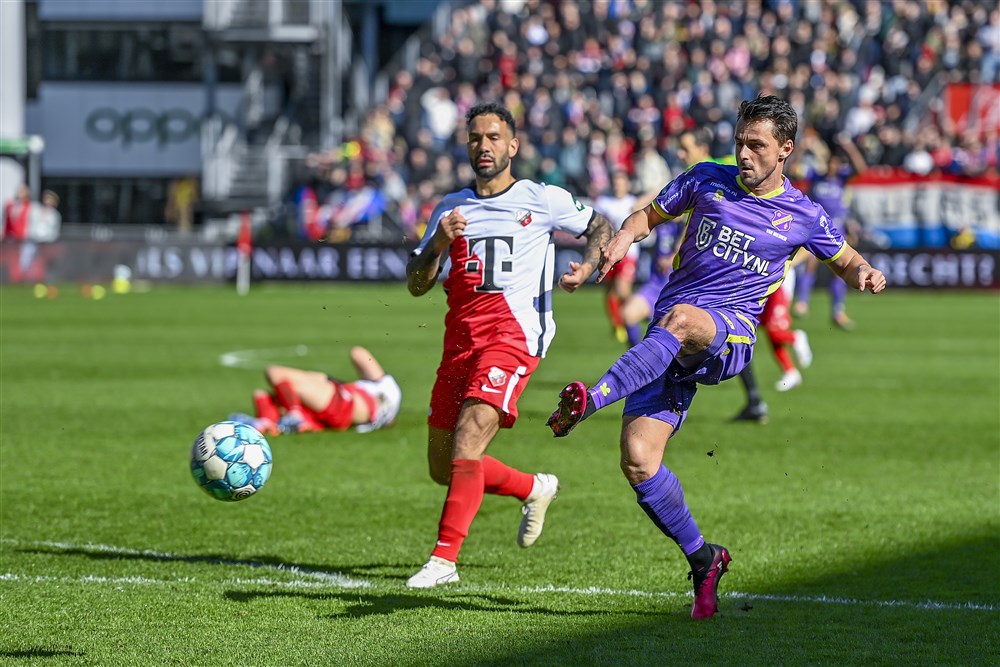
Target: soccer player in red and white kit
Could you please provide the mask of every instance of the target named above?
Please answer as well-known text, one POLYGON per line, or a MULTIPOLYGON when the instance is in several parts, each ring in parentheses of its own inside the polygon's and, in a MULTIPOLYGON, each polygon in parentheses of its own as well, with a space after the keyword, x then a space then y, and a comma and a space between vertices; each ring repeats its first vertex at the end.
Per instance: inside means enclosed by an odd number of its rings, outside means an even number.
POLYGON ((409 588, 428 588, 459 581, 456 565, 458 553, 486 493, 511 496, 523 502, 523 515, 517 539, 519 546, 529 547, 539 538, 548 506, 558 491, 558 479, 552 474, 530 474, 514 469, 485 453, 500 428, 511 428, 518 417, 517 401, 556 332, 551 308, 555 257, 552 236, 557 229, 588 238, 581 262, 571 262, 558 283, 570 293, 586 282, 597 267, 601 246, 612 238, 608 220, 563 189, 513 177, 510 162, 519 149, 512 114, 500 104, 488 103, 475 106, 467 113, 467 152, 476 176, 475 185, 445 196, 432 214, 425 234, 407 266, 408 288, 414 296, 424 295, 442 276, 449 309, 445 319, 444 351, 432 392, 428 428, 428 457, 431 479, 448 488, 435 546, 427 563, 406 582, 409 588))

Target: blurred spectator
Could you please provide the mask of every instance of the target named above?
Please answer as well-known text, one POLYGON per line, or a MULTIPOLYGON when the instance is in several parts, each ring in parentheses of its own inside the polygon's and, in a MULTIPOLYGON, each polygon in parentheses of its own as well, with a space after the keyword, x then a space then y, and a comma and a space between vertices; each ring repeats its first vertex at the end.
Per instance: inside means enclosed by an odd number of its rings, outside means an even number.
POLYGON ((188 233, 192 230, 194 218, 194 210, 199 198, 199 180, 193 176, 186 176, 173 180, 170 185, 164 215, 166 223, 175 225, 180 233, 188 233))
POLYGON ((16 189, 14 197, 4 206, 3 238, 19 241, 25 240, 27 234, 30 211, 32 206, 30 189, 27 184, 22 184, 16 189))
POLYGON ((59 237, 62 217, 58 210, 59 198, 57 194, 49 189, 42 192, 41 202, 31 207, 28 224, 27 235, 28 240, 39 243, 48 243, 56 241, 59 237))
POLYGON ((43 261, 35 262, 38 252, 38 244, 54 242, 58 239, 61 225, 61 215, 57 209, 59 198, 57 194, 49 189, 42 192, 41 202, 30 203, 25 234, 19 249, 19 258, 17 270, 10 273, 13 282, 27 281, 46 282, 46 269, 43 261))
MULTIPOLYGON (((800 115, 798 169, 818 171, 832 153, 845 151, 844 140, 870 164, 904 168, 921 175, 945 172, 972 176, 997 170, 997 134, 982 126, 954 127, 943 90, 950 83, 987 83, 1000 80, 1000 12, 994 0, 845 0, 839 3, 802 0, 663 2, 656 0, 485 0, 466 6, 453 6, 450 19, 422 52, 413 70, 393 74, 384 104, 375 106, 360 127, 366 186, 380 190, 386 213, 399 220, 408 235, 421 222, 415 194, 440 192, 464 183, 464 112, 481 99, 499 99, 513 112, 523 145, 515 168, 519 175, 560 184, 596 197, 610 193, 612 172, 626 172, 644 192, 660 189, 685 162, 678 155, 681 134, 696 129, 706 132, 713 156, 730 153, 738 103, 763 91, 784 95, 800 115)), ((313 168, 328 171, 341 156, 313 168)))

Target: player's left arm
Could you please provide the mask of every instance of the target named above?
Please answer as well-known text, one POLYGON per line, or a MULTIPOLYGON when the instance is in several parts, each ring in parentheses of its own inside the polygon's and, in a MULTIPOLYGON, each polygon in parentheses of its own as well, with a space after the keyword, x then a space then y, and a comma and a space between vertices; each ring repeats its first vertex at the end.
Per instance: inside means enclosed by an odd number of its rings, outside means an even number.
POLYGON ((827 262, 833 272, 839 276, 850 286, 863 292, 867 289, 875 295, 885 289, 887 283, 883 273, 870 265, 866 259, 845 241, 843 250, 832 260, 827 262))
POLYGON ((601 256, 601 248, 608 243, 612 236, 612 226, 606 217, 595 211, 583 235, 587 238, 587 244, 583 251, 583 257, 581 262, 569 262, 569 271, 561 276, 559 283, 566 292, 572 292, 587 281, 598 267, 601 256))

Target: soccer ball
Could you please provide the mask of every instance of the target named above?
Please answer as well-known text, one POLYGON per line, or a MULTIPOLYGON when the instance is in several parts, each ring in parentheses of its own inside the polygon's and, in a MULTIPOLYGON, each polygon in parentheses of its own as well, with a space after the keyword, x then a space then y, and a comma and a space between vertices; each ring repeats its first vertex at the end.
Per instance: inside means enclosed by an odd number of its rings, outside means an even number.
POLYGON ((250 425, 232 421, 224 421, 209 426, 200 433, 191 449, 191 472, 197 484, 214 498, 226 501, 237 501, 251 496, 263 487, 270 475, 272 463, 272 455, 270 447, 263 435, 250 425))

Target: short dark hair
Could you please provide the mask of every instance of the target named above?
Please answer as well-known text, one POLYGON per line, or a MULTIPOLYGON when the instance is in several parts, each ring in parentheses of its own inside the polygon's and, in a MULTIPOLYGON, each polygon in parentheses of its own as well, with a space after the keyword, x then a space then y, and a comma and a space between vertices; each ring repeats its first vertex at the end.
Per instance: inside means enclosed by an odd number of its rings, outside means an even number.
POLYGON ((466 113, 466 125, 469 126, 474 118, 485 115, 495 115, 508 125, 512 137, 516 135, 515 122, 513 116, 509 110, 497 102, 488 102, 475 105, 466 113))
POLYGON ((741 102, 738 113, 738 120, 748 123, 766 120, 772 121, 773 127, 773 134, 778 141, 782 143, 788 140, 794 140, 797 134, 798 122, 797 114, 790 104, 784 100, 772 95, 759 95, 752 100, 745 100, 741 102))
POLYGON ((713 140, 712 131, 707 127, 699 127, 685 131, 685 133, 690 135, 696 145, 707 148, 711 146, 713 140))

